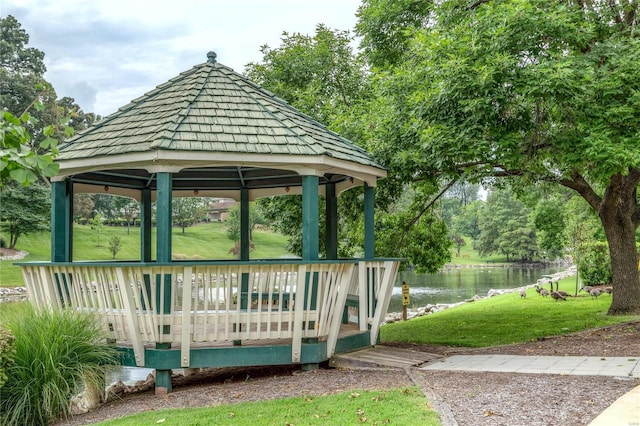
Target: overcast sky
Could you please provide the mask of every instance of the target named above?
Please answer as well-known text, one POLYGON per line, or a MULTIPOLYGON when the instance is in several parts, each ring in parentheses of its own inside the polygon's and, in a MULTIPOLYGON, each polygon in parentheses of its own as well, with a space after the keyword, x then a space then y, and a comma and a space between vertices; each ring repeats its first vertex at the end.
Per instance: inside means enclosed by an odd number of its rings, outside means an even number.
POLYGON ((361 0, 80 0, 0 0, 0 16, 13 15, 31 37, 28 47, 35 47, 44 52, 47 69, 45 79, 54 85, 58 97, 70 96, 74 98, 84 111, 107 115, 160 84, 198 64, 205 62, 207 51, 217 51, 217 61, 241 73, 247 63, 259 61, 262 57, 259 51, 261 45, 279 46, 282 32, 314 34, 316 25, 321 23, 333 29, 352 30, 356 22, 356 12, 361 0))

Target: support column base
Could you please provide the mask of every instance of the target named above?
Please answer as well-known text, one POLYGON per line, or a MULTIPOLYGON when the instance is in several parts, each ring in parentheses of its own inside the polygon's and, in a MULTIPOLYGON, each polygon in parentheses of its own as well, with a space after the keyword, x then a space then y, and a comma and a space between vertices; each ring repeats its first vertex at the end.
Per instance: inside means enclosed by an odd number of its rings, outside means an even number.
POLYGON ((171 380, 172 370, 155 370, 155 395, 166 395, 172 392, 172 385, 171 380))

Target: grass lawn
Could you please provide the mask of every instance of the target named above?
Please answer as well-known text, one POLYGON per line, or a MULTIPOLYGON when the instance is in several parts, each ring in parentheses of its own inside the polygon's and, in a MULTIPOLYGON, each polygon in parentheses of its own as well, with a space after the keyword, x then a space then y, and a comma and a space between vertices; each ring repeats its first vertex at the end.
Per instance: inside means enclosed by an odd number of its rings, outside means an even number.
POLYGON ((134 426, 145 425, 240 425, 347 425, 370 424, 418 425, 433 426, 440 424, 437 413, 428 407, 428 403, 418 388, 411 388, 382 391, 353 391, 334 395, 315 397, 301 397, 192 409, 177 409, 146 412, 114 420, 98 423, 102 425, 134 426))
MULTIPOLYGON (((140 260, 140 237, 139 228, 132 228, 128 235, 126 227, 104 227, 99 237, 89 226, 74 224, 73 246, 74 260, 111 260, 113 256, 109 250, 109 240, 114 236, 121 238, 121 248, 115 260, 140 260)), ((226 229, 224 223, 212 222, 186 228, 184 235, 181 228, 173 228, 172 250, 174 259, 234 259, 229 251, 235 244, 226 237, 226 229)), ((287 237, 268 231, 253 231, 253 240, 256 249, 251 251, 251 259, 270 258, 277 258, 291 255, 286 251, 287 237)), ((30 254, 19 262, 50 261, 50 232, 42 232, 21 236, 18 241, 18 249, 30 254)), ((14 260, 2 260, 0 264, 0 287, 24 286, 19 267, 13 265, 14 260)), ((153 257, 155 255, 155 240, 152 240, 153 257)))
MULTIPOLYGON (((578 297, 570 297, 565 301, 556 301, 550 297, 542 297, 532 288, 527 291, 527 297, 522 300, 517 292, 496 296, 407 321, 384 325, 380 330, 381 342, 406 342, 418 344, 438 344, 454 346, 481 347, 533 341, 540 337, 563 334, 600 327, 616 323, 640 319, 640 316, 606 316, 612 297, 606 294, 594 299, 582 292, 578 297)), ((575 290, 575 276, 559 281, 560 289, 572 294, 575 290)))

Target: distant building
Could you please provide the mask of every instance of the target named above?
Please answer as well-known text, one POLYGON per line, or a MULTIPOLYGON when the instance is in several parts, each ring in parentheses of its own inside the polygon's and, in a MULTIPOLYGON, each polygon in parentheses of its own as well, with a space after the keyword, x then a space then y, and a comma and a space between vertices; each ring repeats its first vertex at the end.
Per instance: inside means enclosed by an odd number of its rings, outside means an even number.
POLYGON ((216 221, 220 222, 225 221, 228 217, 229 213, 227 211, 238 203, 234 200, 230 199, 218 199, 218 200, 210 202, 208 206, 208 210, 207 214, 210 221, 216 221))

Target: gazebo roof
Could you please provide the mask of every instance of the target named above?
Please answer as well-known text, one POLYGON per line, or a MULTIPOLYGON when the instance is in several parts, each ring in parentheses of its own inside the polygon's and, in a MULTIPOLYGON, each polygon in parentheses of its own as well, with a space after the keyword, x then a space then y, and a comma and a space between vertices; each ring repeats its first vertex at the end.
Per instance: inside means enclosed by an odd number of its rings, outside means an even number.
POLYGON ((71 179, 80 192, 96 192, 96 186, 111 192, 138 198, 139 188, 153 187, 155 172, 174 172, 176 196, 192 195, 194 190, 203 196, 211 195, 236 197, 242 187, 253 191, 251 198, 288 192, 300 186, 301 175, 318 175, 321 183, 336 182, 340 191, 365 182, 374 187, 376 179, 386 175, 385 169, 374 161, 365 151, 229 68, 217 62, 215 53, 209 52, 207 61, 155 88, 61 145, 56 162, 61 165, 58 180, 71 179))

